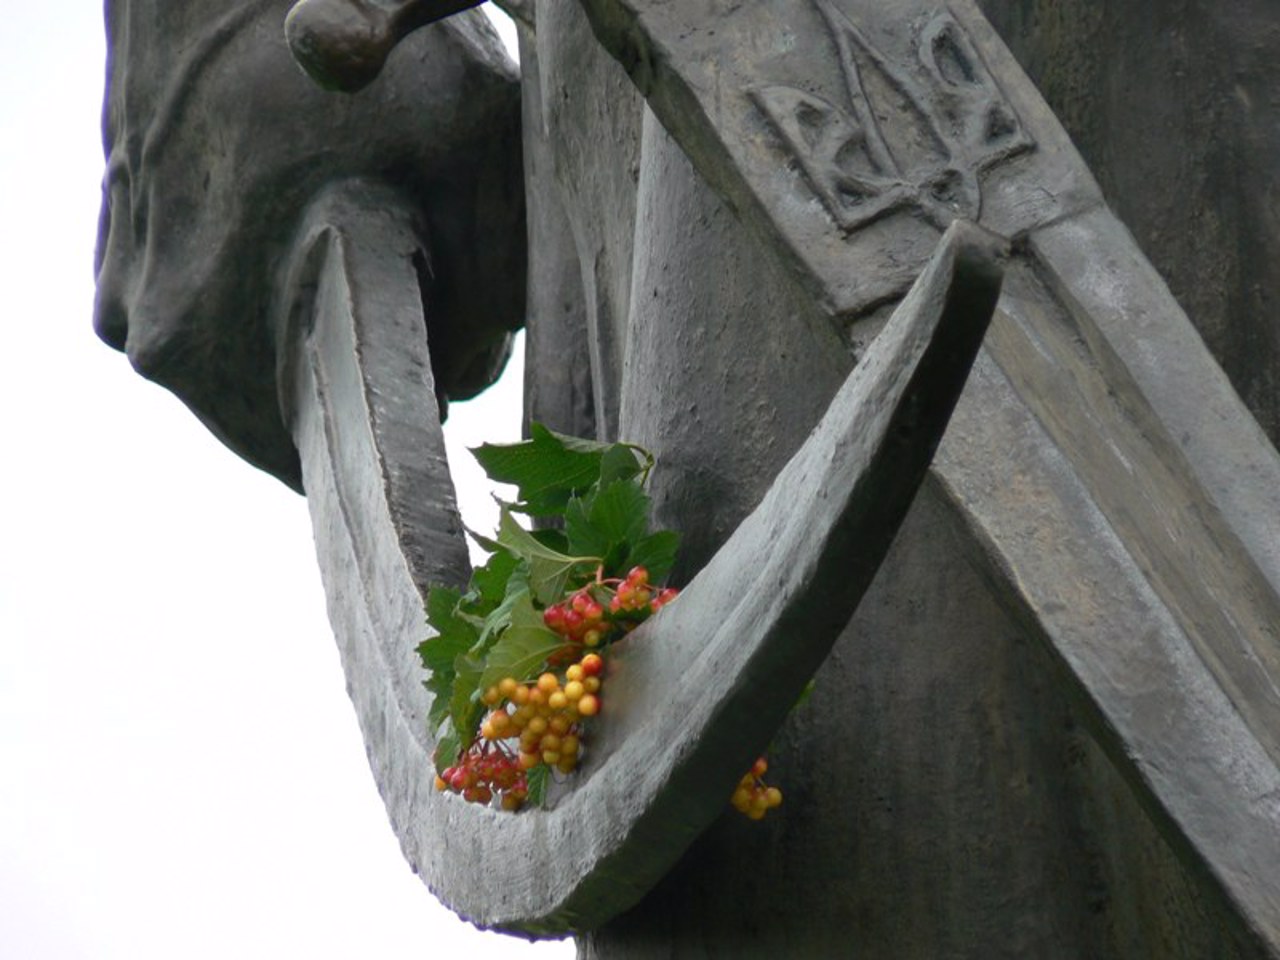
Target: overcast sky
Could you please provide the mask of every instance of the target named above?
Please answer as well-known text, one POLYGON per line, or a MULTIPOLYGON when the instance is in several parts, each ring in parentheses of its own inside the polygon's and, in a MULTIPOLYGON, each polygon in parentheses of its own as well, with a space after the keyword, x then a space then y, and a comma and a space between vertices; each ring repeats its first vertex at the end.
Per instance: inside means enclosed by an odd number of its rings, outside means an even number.
MULTIPOLYGON (((228 453, 171 395, 134 375, 124 357, 98 342, 91 330, 92 258, 102 164, 98 124, 104 58, 100 0, 10 3, 0 44, 0 272, 5 300, 0 374, 0 766, 0 956, 6 960, 405 957, 468 949, 475 956, 572 957, 571 943, 535 946, 476 933, 437 904, 403 861, 370 774, 327 621, 304 500, 228 453)), ((455 406, 450 440, 469 443, 516 436, 519 394, 516 369, 488 410, 455 406)))

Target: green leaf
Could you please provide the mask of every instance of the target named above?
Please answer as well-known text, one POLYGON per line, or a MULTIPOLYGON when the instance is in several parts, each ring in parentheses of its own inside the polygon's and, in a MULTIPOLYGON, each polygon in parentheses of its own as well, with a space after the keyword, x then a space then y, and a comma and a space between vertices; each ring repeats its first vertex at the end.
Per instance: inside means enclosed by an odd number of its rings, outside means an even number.
POLYGON ((634 545, 623 566, 628 570, 636 566, 643 566, 649 571, 651 582, 660 583, 665 579, 674 564, 679 545, 680 537, 676 531, 664 530, 652 534, 642 539, 634 545))
POLYGON ((546 546, 517 523, 505 507, 500 514, 498 541, 509 551, 528 563, 530 587, 536 599, 544 605, 556 602, 561 599, 566 581, 574 567, 583 564, 597 565, 601 558, 590 556, 569 556, 546 546))
POLYGON ((518 598, 512 608, 510 624, 487 653, 482 675, 478 679, 477 688, 483 690, 497 684, 508 675, 520 681, 531 679, 542 672, 549 657, 565 646, 564 638, 544 625, 541 613, 533 607, 530 597, 526 592, 518 598))
POLYGON ((462 741, 453 725, 449 724, 439 737, 433 758, 437 774, 443 774, 444 770, 456 763, 463 749, 462 741))
POLYGON ((479 633, 473 624, 457 613, 461 595, 455 589, 436 586, 429 591, 427 605, 427 622, 438 633, 419 644, 417 651, 429 676, 425 683, 433 698, 428 717, 429 725, 436 727, 449 712, 456 673, 455 661, 476 643, 479 633))
MULTIPOLYGON (((638 475, 646 468, 646 463, 642 463, 636 447, 627 444, 615 443, 603 453, 599 470, 599 484, 602 489, 615 481, 629 479, 638 475)), ((652 459, 645 451, 644 457, 650 463, 652 459)))
POLYGON ((646 531, 649 501, 637 479, 628 479, 615 482, 585 497, 571 500, 565 511, 565 530, 571 550, 576 553, 590 553, 603 558, 607 570, 616 574, 615 568, 628 555, 631 545, 642 539, 646 531))
POLYGON ((636 480, 621 480, 602 488, 592 501, 589 515, 592 526, 608 539, 611 545, 640 540, 646 532, 649 506, 649 499, 636 480))
POLYGON ((480 681, 484 667, 483 661, 478 661, 463 654, 455 660, 455 675, 449 702, 448 715, 452 717, 454 727, 464 746, 469 746, 474 739, 482 707, 480 699, 480 681))
POLYGON ((519 563, 519 559, 508 551, 499 547, 483 566, 473 569, 470 588, 464 599, 469 614, 484 617, 501 604, 508 592, 508 584, 512 575, 519 563))
POLYGON ((544 804, 546 788, 549 778, 550 768, 544 764, 539 764, 527 772, 526 779, 528 787, 527 804, 534 807, 540 807, 544 804))
POLYGON ((471 451, 491 480, 517 485, 521 510, 536 515, 558 515, 571 495, 590 486, 599 477, 601 461, 608 445, 562 437, 536 423, 531 425, 530 439, 516 444, 503 445, 485 444, 471 451))

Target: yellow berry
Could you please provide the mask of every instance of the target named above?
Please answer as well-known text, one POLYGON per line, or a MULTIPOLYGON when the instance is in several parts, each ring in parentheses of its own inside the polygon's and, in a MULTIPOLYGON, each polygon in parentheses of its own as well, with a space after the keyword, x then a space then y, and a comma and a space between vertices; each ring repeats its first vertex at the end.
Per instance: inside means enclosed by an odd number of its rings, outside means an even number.
POLYGON ((601 707, 598 699, 594 694, 588 693, 582 696, 577 703, 577 710, 583 717, 590 717, 596 715, 601 707))
POLYGON ((548 700, 548 706, 553 710, 563 710, 567 705, 568 701, 564 692, 557 690, 550 694, 548 700))
POLYGON ((594 694, 598 692, 601 686, 601 682, 598 676, 589 676, 582 681, 584 689, 587 694, 594 694))
POLYGON ((559 682, 557 677, 552 673, 543 673, 537 680, 537 688, 548 696, 559 689, 559 682))
POLYGON ((576 702, 586 691, 583 683, 578 680, 571 680, 565 685, 563 693, 565 698, 571 702, 576 702))
POLYGON ((497 688, 501 696, 509 700, 515 696, 517 688, 521 685, 512 677, 509 676, 502 679, 498 684, 497 688))
POLYGON ((569 681, 581 681, 584 675, 582 666, 579 664, 571 664, 566 671, 566 679, 569 681))
POLYGON ((767 803, 769 808, 774 808, 782 804, 783 796, 781 790, 776 787, 769 787, 766 791, 767 803))

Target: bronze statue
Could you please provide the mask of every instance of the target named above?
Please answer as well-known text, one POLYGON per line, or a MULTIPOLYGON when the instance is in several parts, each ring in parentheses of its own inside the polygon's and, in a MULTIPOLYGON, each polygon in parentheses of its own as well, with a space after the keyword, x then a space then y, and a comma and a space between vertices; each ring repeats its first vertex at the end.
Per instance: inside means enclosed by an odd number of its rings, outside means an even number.
MULTIPOLYGON (((406 195, 393 166, 359 141, 382 99, 422 97, 421 117, 441 124, 440 158, 454 150, 446 77, 428 75, 436 45, 464 30, 456 4, 307 1, 289 20, 293 48, 329 83, 367 83, 358 100, 308 98, 300 148, 352 136, 357 158, 305 184, 263 234, 229 225, 267 265, 238 268, 262 304, 253 363, 218 313, 187 311, 176 334, 141 311, 188 262, 142 272, 141 294, 104 280, 99 328, 116 331, 128 297, 130 354, 169 382, 234 443, 290 480, 260 436, 296 442, 348 678, 376 776, 407 857, 442 898, 474 921, 532 935, 575 930, 583 956, 1278 956, 1280 940, 1280 462, 1101 193, 1061 127, 972 2, 547 0, 513 9, 521 23, 523 158, 528 236, 528 415, 565 431, 640 441, 659 455, 658 521, 686 531, 688 590, 619 654, 626 683, 580 783, 551 809, 502 818, 432 794, 425 702, 413 659, 425 584, 466 573, 436 414, 465 331, 503 331, 513 317, 433 327, 433 264, 471 255, 431 222, 439 195, 406 195), (787 813, 756 828, 715 817, 740 768, 774 733, 787 813), (222 413, 228 382, 255 387, 244 424, 222 413), (815 697, 783 721, 796 693, 816 668, 815 697), (998 288, 1004 287, 982 351, 972 359, 998 288), (956 410, 927 475, 923 472, 962 385, 956 410)), ((475 165, 439 160, 455 177, 485 179, 475 165)), ((298 168, 282 163, 261 173, 282 188, 298 168)), ((468 236, 513 238, 477 216, 468 236)), ((492 117, 473 128, 510 148, 492 117)), ((148 230, 147 264, 170 249, 148 230)), ((135 161, 136 193, 158 169, 135 161)), ((218 115, 186 109, 177 130, 218 115)), ((220 37, 214 12, 191 35, 220 37)), ((502 172, 516 153, 483 153, 502 172)))

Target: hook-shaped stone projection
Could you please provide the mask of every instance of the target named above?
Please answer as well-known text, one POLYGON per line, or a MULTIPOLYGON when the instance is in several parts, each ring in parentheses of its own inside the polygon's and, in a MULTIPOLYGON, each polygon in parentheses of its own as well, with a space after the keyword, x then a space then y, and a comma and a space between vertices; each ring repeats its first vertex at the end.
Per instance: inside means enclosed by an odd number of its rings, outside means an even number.
POLYGON ((775 481, 768 496, 668 610, 620 644, 612 658, 610 711, 571 790, 551 808, 507 815, 433 792, 432 746, 414 648, 422 635, 422 599, 429 582, 456 582, 466 567, 460 525, 452 512, 439 422, 435 419, 424 323, 404 251, 415 236, 390 196, 348 183, 316 201, 296 248, 293 318, 281 348, 294 355, 294 424, 331 612, 375 774, 409 861, 443 902, 477 924, 538 935, 594 928, 638 900, 721 811, 734 782, 777 727, 829 650, 872 578, 922 480, 1000 293, 1002 243, 972 225, 955 225, 862 364, 856 368, 813 434, 775 481), (691 664, 685 657, 692 637, 700 652, 691 664))
MULTIPOLYGON (((1280 467, 1160 283, 1110 213, 1067 138, 973 5, 813 0, 783 5, 582 0, 597 37, 623 67, 701 175, 840 330, 869 321, 902 296, 936 246, 939 228, 965 214, 1018 241, 1001 309, 925 492, 974 540, 1000 596, 1060 665, 1088 724, 1173 851, 1153 872, 1186 870, 1190 885, 1227 917, 1232 950, 1272 952, 1280 938, 1277 816, 1264 801, 1280 788, 1276 644, 1280 467), (1157 712, 1145 694, 1158 689, 1157 712)), ((652 665, 638 641, 623 656, 625 675, 641 689, 652 665)), ((625 871, 639 884, 656 872, 642 854, 630 853, 625 871)), ((590 900, 603 906, 635 896, 614 886, 590 900)), ((589 836, 615 822, 611 809, 587 821, 589 836)), ((603 737, 608 750, 627 749, 618 723, 603 737)), ((551 926, 595 922, 574 909, 551 926)), ((657 804, 693 833, 699 821, 657 804)), ((652 627, 657 637, 677 618, 675 608, 652 627)), ((892 587, 884 586, 877 603, 894 610, 892 587)), ((728 598, 707 619, 733 616, 728 598)), ((697 617, 698 600, 690 598, 679 617, 697 617)), ((809 907, 843 917, 835 901, 809 907)), ((903 866, 903 886, 924 877, 903 866)), ((874 621, 892 637, 894 623, 874 621)))
MULTIPOLYGON (((417 658, 424 583, 460 581, 467 569, 433 413, 444 359, 466 346, 440 308, 492 292, 482 281, 433 301, 488 234, 440 231, 438 211, 461 193, 405 191, 418 162, 395 146, 408 112, 383 129, 365 107, 389 91, 485 129, 425 72, 455 57, 391 58, 365 94, 309 105, 305 118, 336 110, 364 153, 298 182, 266 233, 226 231, 263 260, 174 255, 223 250, 211 225, 160 215, 155 199, 199 199, 198 181, 175 193, 135 182, 188 169, 140 162, 216 142, 183 124, 226 132, 253 112, 187 109, 181 92, 159 104, 112 103, 112 202, 99 307, 100 328, 141 367, 168 381, 234 445, 297 483, 298 467, 261 451, 299 448, 337 635, 376 777, 408 858, 445 900, 478 922, 533 934, 606 925, 581 941, 585 957, 665 947, 666 938, 727 945, 741 957, 839 954, 854 926, 868 956, 975 955, 998 939, 1020 955, 1280 956, 1280 465, 1164 287, 1110 212, 1063 131, 969 0, 802 0, 768 3, 551 2, 522 23, 532 258, 561 243, 571 251, 529 325, 581 323, 600 425, 655 430, 665 467, 702 499, 654 498, 660 510, 715 513, 696 557, 712 558, 681 600, 618 651, 607 716, 581 780, 552 809, 505 817, 435 795, 417 658), (967 217, 1014 241, 995 318, 918 496, 910 497, 965 355, 934 383, 883 380, 890 357, 938 358, 910 333, 938 318, 942 348, 969 280, 994 297, 990 272, 966 252, 989 246, 967 217), (747 840, 718 821, 693 840, 834 638, 808 713, 784 726, 788 806, 801 814, 747 840), (148 307, 223 288, 173 282, 190 264, 260 293, 284 287, 256 340, 228 334, 227 298, 196 296, 210 310, 176 310, 178 337, 148 336, 148 307), (739 446, 747 457, 795 456, 756 511, 721 511, 719 468, 739 446), (769 870, 796 897, 770 898, 768 921, 741 935, 751 879, 723 868, 732 850, 786 835, 769 870), (719 856, 686 858, 628 914, 613 921, 690 841, 719 856), (880 573, 865 584, 904 502, 912 503, 880 573), (903 484, 850 489, 859 465, 903 484), (182 121, 142 137, 127 124, 141 116, 182 121), (803 396, 796 417, 768 399, 783 389, 803 396), (620 795, 616 772, 629 756, 644 757, 620 795), (724 580, 761 575, 770 589, 728 589, 724 580), (879 487, 876 511, 844 512, 879 487), (699 306, 727 301, 741 312, 713 317, 699 306), (183 341, 190 319, 208 321, 204 337, 183 341), (807 411, 830 411, 815 434, 807 411), (555 870, 534 869, 556 847, 555 870), (504 885, 490 883, 501 850, 504 885), (250 397, 238 420, 224 408, 250 397), (689 699, 699 681, 715 695, 689 699)), ((357 6, 349 76, 362 81, 414 18, 445 4, 357 6)), ((238 16, 205 8, 195 44, 155 44, 148 50, 188 49, 198 73, 241 37, 238 16)), ((208 213, 236 211, 218 178, 208 213)), ((757 480, 728 470, 735 497, 757 480)), ((442 28, 475 32, 465 15, 442 28)), ((350 146, 321 144, 329 161, 350 146)))

